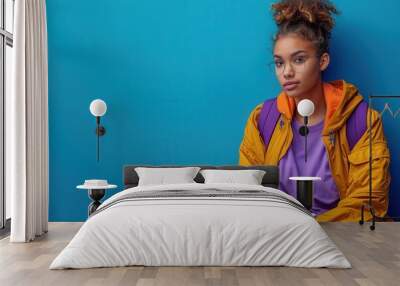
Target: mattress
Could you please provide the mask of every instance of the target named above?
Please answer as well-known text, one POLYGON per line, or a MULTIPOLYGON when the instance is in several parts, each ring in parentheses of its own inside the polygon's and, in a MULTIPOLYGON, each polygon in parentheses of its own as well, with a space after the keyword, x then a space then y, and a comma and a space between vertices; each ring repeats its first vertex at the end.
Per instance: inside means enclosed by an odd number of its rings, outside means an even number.
POLYGON ((273 266, 351 268, 350 263, 309 212, 297 200, 277 189, 254 185, 228 184, 192 184, 141 186, 127 189, 107 199, 83 225, 71 241, 52 262, 49 269, 113 267, 139 265, 150 266, 273 266))

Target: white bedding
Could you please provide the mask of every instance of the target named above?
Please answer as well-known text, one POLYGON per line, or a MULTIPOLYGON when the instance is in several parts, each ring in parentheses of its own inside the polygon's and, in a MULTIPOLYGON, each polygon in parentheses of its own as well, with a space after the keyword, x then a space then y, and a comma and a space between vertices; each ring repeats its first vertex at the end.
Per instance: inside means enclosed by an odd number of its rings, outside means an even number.
POLYGON ((188 184, 136 187, 120 192, 107 200, 99 207, 104 209, 88 219, 71 241, 50 265, 50 269, 103 267, 135 265, 156 266, 192 266, 196 265, 233 266, 280 266, 350 268, 350 264, 342 253, 330 239, 313 217, 290 205, 256 198, 238 198, 232 197, 220 198, 206 197, 158 198, 123 201, 109 205, 114 201, 133 192, 173 190, 202 190, 206 188, 215 188, 228 191, 239 190, 263 190, 289 199, 297 203, 295 199, 276 189, 261 186, 232 184, 188 184))

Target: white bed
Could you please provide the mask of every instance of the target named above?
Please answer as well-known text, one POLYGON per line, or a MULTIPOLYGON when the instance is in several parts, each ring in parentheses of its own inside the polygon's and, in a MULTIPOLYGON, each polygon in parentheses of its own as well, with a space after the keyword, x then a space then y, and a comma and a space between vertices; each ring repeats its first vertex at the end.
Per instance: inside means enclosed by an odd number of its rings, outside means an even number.
POLYGON ((150 186, 139 186, 122 191, 105 201, 94 215, 87 220, 72 240, 50 265, 50 269, 106 267, 136 265, 159 266, 276 266, 350 268, 350 264, 343 254, 330 239, 315 219, 300 208, 299 202, 277 189, 261 186, 237 184, 203 184, 193 183, 150 186), (187 192, 210 193, 221 192, 247 194, 246 189, 249 195, 218 197, 220 196, 181 196, 177 195, 170 197, 134 197, 140 194, 163 192, 177 190, 183 193, 187 192), (271 199, 251 196, 252 191, 265 192, 271 199))

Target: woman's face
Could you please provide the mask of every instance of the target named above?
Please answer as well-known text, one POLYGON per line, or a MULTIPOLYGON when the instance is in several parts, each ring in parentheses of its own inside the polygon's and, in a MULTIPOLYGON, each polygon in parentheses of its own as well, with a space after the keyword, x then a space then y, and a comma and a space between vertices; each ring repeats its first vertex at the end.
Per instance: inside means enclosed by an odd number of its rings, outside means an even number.
POLYGON ((329 55, 326 53, 319 58, 315 47, 313 43, 300 37, 295 34, 287 34, 289 35, 280 36, 275 44, 274 51, 274 61, 273 65, 275 70, 276 75, 280 84, 287 95, 295 97, 300 95, 304 96, 321 81, 321 71, 325 70, 329 63, 329 55))

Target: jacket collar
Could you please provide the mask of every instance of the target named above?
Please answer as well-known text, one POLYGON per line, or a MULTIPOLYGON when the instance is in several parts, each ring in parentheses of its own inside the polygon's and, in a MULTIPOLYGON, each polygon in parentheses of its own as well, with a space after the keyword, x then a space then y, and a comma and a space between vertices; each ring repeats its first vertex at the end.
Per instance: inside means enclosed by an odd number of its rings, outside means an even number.
MULTIPOLYGON (((327 82, 323 82, 323 91, 327 108, 325 117, 324 130, 323 134, 327 130, 334 130, 340 128, 346 121, 358 104, 363 99, 361 95, 359 95, 357 88, 353 85, 348 83, 343 80, 336 80, 338 81, 327 82)), ((292 120, 296 107, 295 100, 284 92, 281 92, 277 98, 277 107, 280 113, 290 120, 292 120)))

